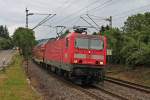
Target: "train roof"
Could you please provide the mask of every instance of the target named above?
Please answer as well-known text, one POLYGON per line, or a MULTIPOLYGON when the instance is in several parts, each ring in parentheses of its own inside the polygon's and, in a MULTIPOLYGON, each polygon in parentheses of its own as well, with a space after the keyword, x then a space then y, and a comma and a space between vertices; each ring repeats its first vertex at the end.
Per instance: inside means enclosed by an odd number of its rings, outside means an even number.
POLYGON ((36 46, 46 45, 45 44, 50 40, 48 39, 40 39, 42 40, 38 40, 38 44, 36 46))

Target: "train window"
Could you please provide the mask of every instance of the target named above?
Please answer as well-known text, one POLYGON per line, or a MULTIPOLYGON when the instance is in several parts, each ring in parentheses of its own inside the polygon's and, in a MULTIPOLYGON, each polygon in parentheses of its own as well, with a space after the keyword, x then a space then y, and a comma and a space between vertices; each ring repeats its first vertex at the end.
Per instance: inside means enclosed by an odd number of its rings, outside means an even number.
POLYGON ((66 38, 66 45, 67 49, 69 45, 69 40, 70 39, 66 38))
POLYGON ((98 39, 91 39, 90 42, 90 49, 102 50, 104 48, 103 41, 98 39))
POLYGON ((88 44, 89 40, 90 39, 78 38, 75 40, 75 47, 78 48, 88 49, 89 47, 89 42, 88 44))

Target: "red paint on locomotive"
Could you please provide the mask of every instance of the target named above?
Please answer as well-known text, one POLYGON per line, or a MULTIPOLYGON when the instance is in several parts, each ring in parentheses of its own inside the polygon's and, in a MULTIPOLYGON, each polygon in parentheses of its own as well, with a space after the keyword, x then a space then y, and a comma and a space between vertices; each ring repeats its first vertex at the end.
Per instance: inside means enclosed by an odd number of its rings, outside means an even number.
POLYGON ((63 73, 66 73, 73 78, 80 79, 82 82, 85 78, 87 82, 87 84, 91 80, 92 80, 91 84, 94 80, 95 81, 99 82, 101 79, 103 82, 104 74, 103 69, 105 66, 103 65, 106 65, 106 53, 107 41, 105 36, 97 35, 92 35, 82 34, 74 32, 70 33, 67 36, 54 39, 48 39, 50 40, 46 42, 39 46, 36 46, 33 50, 33 54, 35 57, 35 59, 44 59, 39 63, 43 63, 47 65, 51 65, 48 67, 53 67, 54 70, 63 70, 63 73))
MULTIPOLYGON (((71 33, 67 36, 63 38, 56 40, 49 40, 49 41, 46 46, 45 56, 45 60, 48 61, 52 61, 60 63, 78 64, 83 64, 98 65, 99 67, 103 67, 99 65, 105 65, 106 63, 106 38, 103 36, 83 35, 84 34, 74 33, 75 32, 71 33), (102 42, 103 47, 102 48, 97 50, 88 48, 87 47, 83 48, 76 47, 75 44, 76 39, 78 39, 79 38, 88 41, 93 40, 95 43, 95 41, 99 41, 102 42)), ((99 48, 101 47, 98 47, 95 49, 99 48)))

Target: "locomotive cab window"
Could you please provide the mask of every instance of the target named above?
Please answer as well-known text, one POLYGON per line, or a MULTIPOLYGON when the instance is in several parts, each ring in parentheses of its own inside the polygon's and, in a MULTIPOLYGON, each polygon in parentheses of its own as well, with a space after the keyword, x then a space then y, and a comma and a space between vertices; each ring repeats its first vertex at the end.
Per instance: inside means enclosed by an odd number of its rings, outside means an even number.
POLYGON ((104 48, 104 44, 102 39, 101 41, 99 38, 77 38, 75 41, 75 48, 89 49, 100 50, 102 50, 104 48))
POLYGON ((76 38, 75 43, 75 48, 77 48, 88 49, 89 48, 89 44, 88 43, 89 39, 83 38, 76 38))
POLYGON ((95 39, 91 39, 90 42, 90 49, 101 50, 105 47, 104 46, 103 40, 95 39))
POLYGON ((68 48, 69 44, 69 40, 70 39, 66 38, 66 48, 68 48))

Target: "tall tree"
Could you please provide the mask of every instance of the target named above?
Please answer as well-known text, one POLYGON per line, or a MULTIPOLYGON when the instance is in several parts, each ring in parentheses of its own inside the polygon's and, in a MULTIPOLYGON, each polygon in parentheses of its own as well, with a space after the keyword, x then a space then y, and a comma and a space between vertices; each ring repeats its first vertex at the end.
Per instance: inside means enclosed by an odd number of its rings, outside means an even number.
POLYGON ((13 40, 16 46, 19 47, 22 52, 22 53, 25 58, 29 57, 30 53, 31 55, 32 47, 33 47, 35 43, 35 39, 33 30, 25 28, 21 28, 21 27, 17 29, 16 28, 16 32, 15 30, 13 37, 13 40))
POLYGON ((110 62, 117 63, 122 63, 123 62, 122 59, 121 52, 120 52, 122 48, 123 44, 122 46, 123 40, 123 33, 117 28, 112 28, 110 29, 105 31, 103 34, 106 35, 107 39, 108 46, 107 47, 107 48, 112 50, 113 56, 112 54, 112 59, 110 60, 114 60, 110 62))
POLYGON ((1 25, 0 28, 0 37, 7 38, 9 38, 9 33, 6 25, 5 27, 1 25))
POLYGON ((0 49, 11 49, 13 47, 12 40, 9 36, 9 32, 8 31, 7 26, 0 25, 0 49))
POLYGON ((150 13, 146 13, 144 14, 139 14, 128 17, 127 22, 126 20, 125 24, 123 28, 124 33, 125 32, 124 38, 124 42, 123 45, 124 45, 121 51, 123 56, 124 56, 126 64, 135 66, 136 65, 143 64, 141 65, 145 64, 143 65, 148 64, 150 64, 150 56, 147 55, 150 55, 150 13))

